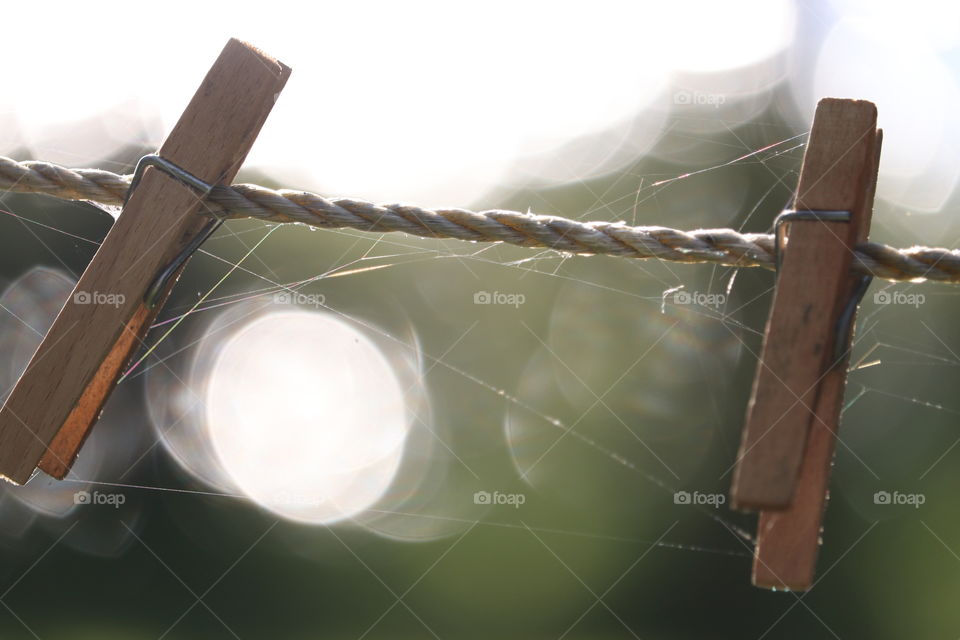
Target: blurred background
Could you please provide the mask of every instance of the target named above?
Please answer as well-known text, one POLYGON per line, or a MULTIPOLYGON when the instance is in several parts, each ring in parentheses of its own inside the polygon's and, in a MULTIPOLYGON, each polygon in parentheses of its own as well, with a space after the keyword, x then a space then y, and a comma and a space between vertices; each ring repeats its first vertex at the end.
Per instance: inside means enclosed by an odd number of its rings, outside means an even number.
MULTIPOLYGON (((0 488, 0 636, 7 638, 891 638, 960 636, 960 523, 954 491, 960 484, 960 356, 957 289, 943 285, 874 283, 861 308, 816 586, 806 595, 760 591, 749 585, 755 518, 730 511, 725 500, 774 281, 770 272, 560 254, 550 251, 232 220, 194 256, 147 341, 151 348, 120 384, 68 479, 0 488)), ((277 2, 266 3, 48 3, 5 7, 5 42, 12 55, 0 97, 0 155, 129 173, 140 156, 157 148, 229 36, 249 40, 295 70, 242 171, 240 181, 382 201, 523 211, 684 229, 726 227, 764 233, 791 198, 816 102, 826 95, 874 100, 885 136, 871 239, 891 244, 956 247, 960 153, 960 5, 951 2, 779 1, 632 3, 277 2)), ((3 194, 0 198, 0 391, 7 394, 117 213, 38 196, 3 194)))

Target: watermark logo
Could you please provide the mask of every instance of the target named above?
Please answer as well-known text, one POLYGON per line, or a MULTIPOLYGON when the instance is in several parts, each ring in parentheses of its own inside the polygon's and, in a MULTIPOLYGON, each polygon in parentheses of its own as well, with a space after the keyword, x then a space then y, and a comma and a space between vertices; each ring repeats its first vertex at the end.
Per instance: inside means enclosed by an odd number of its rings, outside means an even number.
POLYGON ((884 290, 874 293, 874 299, 875 304, 886 305, 911 305, 916 308, 925 303, 925 295, 921 293, 905 293, 901 291, 893 291, 884 290))
POLYGON ((484 291, 479 291, 474 293, 473 299, 475 304, 480 305, 508 305, 516 308, 525 303, 525 295, 518 293, 505 293, 496 291, 492 292, 484 291))
POLYGON ((77 505, 107 505, 112 506, 117 509, 124 504, 126 499, 125 494, 121 493, 104 493, 97 491, 91 492, 83 491, 79 491, 74 494, 74 503, 77 505))
POLYGON ((719 293, 706 293, 682 290, 677 290, 673 295, 674 304, 681 305, 694 305, 704 307, 711 307, 718 308, 722 306, 726 303, 727 295, 719 293))
POLYGON ((879 505, 907 505, 912 506, 917 509, 925 503, 926 499, 925 495, 920 493, 910 494, 897 491, 890 492, 886 491, 877 491, 873 497, 874 504, 879 505))
POLYGON ((325 306, 325 296, 322 294, 305 294, 297 291, 287 290, 275 292, 273 298, 274 304, 283 305, 308 306, 321 307, 325 306))
POLYGON ((724 94, 697 91, 679 90, 673 94, 673 104, 680 106, 712 106, 717 109, 726 102, 726 98, 724 94))
POLYGON ((701 505, 710 506, 717 508, 726 503, 726 495, 722 493, 702 493, 698 491, 691 492, 685 491, 678 491, 674 493, 674 504, 681 505, 701 505))
POLYGON ((73 303, 80 305, 106 305, 118 307, 125 303, 125 295, 117 293, 107 293, 96 291, 91 292, 85 291, 75 291, 73 295, 73 303))
POLYGON ((502 493, 498 491, 491 492, 483 491, 476 491, 473 496, 473 503, 479 505, 510 505, 518 508, 525 503, 526 499, 525 494, 512 494, 502 493))

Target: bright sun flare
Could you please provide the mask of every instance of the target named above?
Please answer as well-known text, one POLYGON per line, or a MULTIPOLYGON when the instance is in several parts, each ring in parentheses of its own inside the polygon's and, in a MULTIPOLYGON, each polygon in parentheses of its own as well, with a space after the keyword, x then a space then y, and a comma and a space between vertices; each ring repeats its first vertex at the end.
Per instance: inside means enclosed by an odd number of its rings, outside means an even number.
POLYGON ((398 379, 387 360, 366 336, 339 319, 323 313, 303 311, 288 311, 266 314, 243 327, 223 345, 208 380, 206 392, 206 425, 222 469, 241 491, 271 511, 288 518, 311 523, 330 523, 350 517, 374 504, 388 488, 400 464, 408 428, 404 398, 398 379))

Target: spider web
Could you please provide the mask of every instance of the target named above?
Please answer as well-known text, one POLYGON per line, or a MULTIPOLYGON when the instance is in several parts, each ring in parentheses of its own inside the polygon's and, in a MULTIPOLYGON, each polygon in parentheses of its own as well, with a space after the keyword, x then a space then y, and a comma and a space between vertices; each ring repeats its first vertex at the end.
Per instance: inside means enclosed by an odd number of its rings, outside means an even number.
MULTIPOLYGON (((132 394, 130 386, 160 375, 161 402, 173 402, 170 385, 188 385, 190 362, 201 341, 217 339, 199 330, 219 314, 235 311, 230 327, 273 307, 277 292, 323 293, 319 313, 334 314, 418 366, 429 415, 417 417, 431 444, 418 462, 443 467, 443 490, 425 486, 434 475, 411 482, 427 496, 374 505, 352 522, 396 542, 461 538, 476 526, 558 536, 735 557, 742 564, 754 542, 751 521, 723 505, 684 503, 685 494, 716 501, 725 495, 773 284, 771 273, 637 260, 574 256, 557 252, 337 230, 319 233, 300 226, 278 227, 245 220, 229 223, 198 252, 149 337, 147 348, 126 373, 117 393, 132 394), (466 500, 477 491, 524 495, 533 508, 475 510, 466 500), (484 291, 524 297, 524 303, 476 305, 474 296, 484 291), (466 427, 451 427, 462 413, 466 427)), ((952 301, 955 291, 877 283, 868 295, 859 316, 834 482, 852 494, 913 488, 935 474, 959 442, 939 426, 960 412, 940 372, 960 365, 950 336, 932 311, 952 301), (934 425, 938 436, 924 446, 910 439, 896 465, 883 459, 889 448, 877 445, 876 421, 884 413, 934 425)), ((756 123, 746 128, 729 128, 723 141, 682 131, 665 134, 677 144, 715 145, 716 162, 681 172, 670 162, 643 162, 611 175, 556 187, 525 186, 489 204, 572 217, 691 228, 716 226, 761 232, 790 199, 806 134, 772 136, 778 125, 756 123)), ((163 434, 180 420, 172 409, 171 423, 120 443, 94 439, 89 446, 110 449, 119 462, 74 471, 66 482, 87 489, 102 487, 181 496, 249 500, 187 462, 179 485, 154 483, 145 462, 163 452, 163 434)), ((8 197, 4 213, 20 224, 18 242, 38 242, 73 279, 78 271, 48 246, 51 237, 82 255, 91 256, 99 241, 74 230, 75 226, 16 212, 25 200, 8 197)), ((3 311, 37 337, 44 331, 5 306, 3 311)), ((901 445, 909 440, 888 421, 881 430, 901 445)), ((40 509, 49 483, 35 489, 27 502, 40 509)), ((868 502, 855 498, 854 509, 884 519, 868 502)), ((873 237, 884 240, 883 212, 877 212, 873 237)))

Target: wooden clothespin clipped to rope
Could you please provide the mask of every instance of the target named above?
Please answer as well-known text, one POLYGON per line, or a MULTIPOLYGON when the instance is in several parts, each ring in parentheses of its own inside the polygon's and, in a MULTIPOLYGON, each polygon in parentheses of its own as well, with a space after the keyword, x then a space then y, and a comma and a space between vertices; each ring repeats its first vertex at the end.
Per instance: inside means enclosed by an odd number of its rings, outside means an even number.
POLYGON ((291 72, 289 68, 247 44, 231 38, 157 154, 142 160, 122 211, 0 411, 0 474, 19 485, 27 481, 37 467, 60 480, 67 474, 124 368, 138 348, 187 260, 219 222, 201 214, 205 194, 216 184, 232 182, 291 72))
POLYGON ((760 512, 753 576, 755 586, 777 589, 805 590, 813 586, 822 522, 845 385, 856 308, 870 283, 870 278, 850 274, 854 245, 867 240, 882 139, 875 106, 871 102, 828 98, 819 102, 805 153, 795 200, 795 211, 783 213, 777 222, 778 276, 730 495, 734 508, 760 512), (781 247, 780 228, 789 224, 785 246, 781 247))

